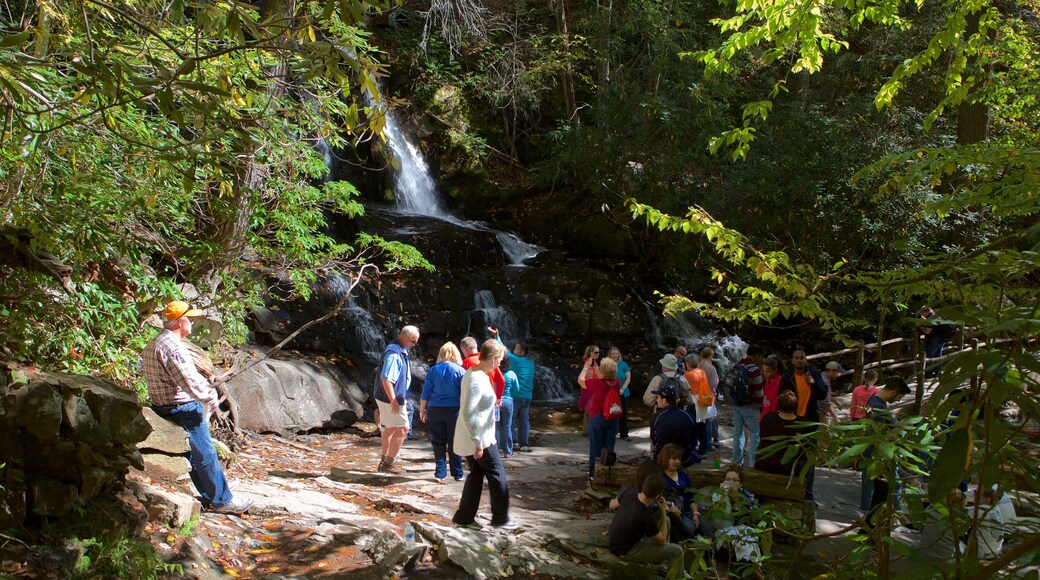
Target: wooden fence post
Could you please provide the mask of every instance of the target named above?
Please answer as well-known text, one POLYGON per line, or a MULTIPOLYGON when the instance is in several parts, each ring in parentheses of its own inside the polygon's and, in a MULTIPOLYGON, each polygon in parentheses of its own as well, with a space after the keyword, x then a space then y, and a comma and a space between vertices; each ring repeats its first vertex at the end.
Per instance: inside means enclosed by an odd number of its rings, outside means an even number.
POLYGON ((914 359, 919 363, 914 367, 917 385, 915 394, 914 405, 914 414, 919 415, 921 411, 923 401, 927 355, 926 351, 922 347, 920 336, 915 332, 915 339, 912 345, 914 359))
MULTIPOLYGON (((979 388, 979 376, 977 368, 973 370, 970 380, 970 387, 973 393, 977 391, 978 386, 979 388)), ((973 353, 977 355, 979 347, 979 338, 972 338, 972 349, 973 353)))
MULTIPOLYGON (((864 384, 865 347, 864 343, 860 341, 859 345, 853 379, 853 387, 864 384)), ((880 352, 880 345, 879 350, 880 352)))

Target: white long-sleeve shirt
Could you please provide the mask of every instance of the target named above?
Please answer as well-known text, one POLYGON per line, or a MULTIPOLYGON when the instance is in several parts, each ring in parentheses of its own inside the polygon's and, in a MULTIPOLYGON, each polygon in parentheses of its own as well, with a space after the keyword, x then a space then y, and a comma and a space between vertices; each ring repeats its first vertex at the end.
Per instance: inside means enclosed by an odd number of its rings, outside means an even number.
POLYGON ((497 443, 494 414, 497 398, 487 373, 471 367, 464 376, 461 385, 460 410, 457 421, 453 443, 455 453, 464 457, 474 455, 477 449, 485 449, 497 443))

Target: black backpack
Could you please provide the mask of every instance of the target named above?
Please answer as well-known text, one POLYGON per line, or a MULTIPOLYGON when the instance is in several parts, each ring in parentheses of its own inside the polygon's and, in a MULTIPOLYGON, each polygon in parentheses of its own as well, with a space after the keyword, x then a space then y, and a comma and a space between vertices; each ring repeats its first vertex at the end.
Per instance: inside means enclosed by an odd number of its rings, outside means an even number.
POLYGON ((724 398, 728 400, 735 406, 745 406, 751 402, 751 395, 748 380, 747 368, 743 365, 739 364, 734 364, 727 372, 720 383, 721 390, 724 394, 724 398))
POLYGON ((669 386, 673 388, 677 394, 679 398, 677 406, 680 408, 685 408, 689 402, 690 394, 688 386, 684 386, 684 382, 680 380, 681 375, 677 372, 672 376, 668 376, 662 372, 659 376, 663 379, 657 388, 661 390, 669 386))

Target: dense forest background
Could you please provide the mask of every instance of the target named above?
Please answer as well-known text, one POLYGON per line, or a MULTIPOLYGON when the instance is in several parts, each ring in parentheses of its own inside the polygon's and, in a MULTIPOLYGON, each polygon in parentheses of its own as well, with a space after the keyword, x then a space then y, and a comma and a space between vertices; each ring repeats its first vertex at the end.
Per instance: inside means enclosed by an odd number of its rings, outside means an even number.
POLYGON ((316 144, 327 145, 350 165, 377 148, 386 106, 410 120, 456 206, 589 258, 635 261, 639 275, 659 281, 670 306, 781 329, 804 325, 836 340, 872 336, 925 303, 938 304, 942 315, 981 327, 980 312, 1025 312, 1034 309, 1037 182, 1037 10, 1033 2, 784 2, 759 6, 650 0, 627 2, 369 2, 82 2, 6 2, 0 12, 3 119, 2 150, 2 344, 6 357, 127 381, 141 343, 138 322, 181 283, 192 283, 223 316, 232 342, 244 338, 243 314, 265 298, 264 275, 281 271, 292 295, 306 297, 318 276, 374 262, 393 268, 429 267, 412 248, 362 232, 353 240, 334 239, 326 228, 331 215, 361 215, 360 195, 382 198, 387 190, 365 180, 321 180, 328 170, 316 144))
MULTIPOLYGON (((308 299, 319 282, 335 273, 378 289, 379 277, 361 273, 367 264, 388 272, 432 267, 414 248, 364 230, 365 201, 387 201, 386 165, 382 135, 388 109, 404 120, 437 170, 453 209, 579 257, 627 264, 619 273, 657 286, 667 310, 690 310, 758 332, 801 332, 834 342, 882 338, 906 328, 919 306, 930 304, 976 345, 947 362, 923 415, 892 431, 853 425, 828 429, 831 444, 849 449, 830 464, 847 466, 867 447, 882 449, 868 465, 872 475, 924 469, 922 457, 935 457, 927 492, 931 505, 966 517, 950 491, 964 479, 983 487, 1036 491, 1036 458, 1003 409, 1036 419, 1040 364, 1034 352, 1040 328, 1040 66, 1040 7, 1035 0, 851 0, 694 3, 677 0, 403 0, 266 0, 262 2, 166 0, 5 0, 0 7, 0 361, 107 378, 125 386, 139 382, 134 363, 152 332, 141 325, 167 299, 182 296, 187 284, 199 292, 190 299, 219 316, 231 347, 247 340, 246 315, 271 297, 308 299), (339 160, 331 177, 324 152, 339 160), (940 427, 956 404, 961 414, 940 427), (969 394, 947 398, 959 386, 969 394)), ((1032 529, 988 564, 970 555, 951 564, 953 577, 988 578, 1013 565, 1033 566, 1040 535, 1032 529)), ((874 538, 882 565, 891 537, 874 538)))

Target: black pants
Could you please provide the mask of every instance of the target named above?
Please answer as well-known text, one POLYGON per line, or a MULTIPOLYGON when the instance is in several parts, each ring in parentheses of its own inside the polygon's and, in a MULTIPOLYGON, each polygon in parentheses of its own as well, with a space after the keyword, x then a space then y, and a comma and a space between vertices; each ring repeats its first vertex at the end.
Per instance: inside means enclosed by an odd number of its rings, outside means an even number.
POLYGON ((466 457, 469 467, 469 472, 465 481, 459 507, 452 519, 455 524, 464 525, 473 523, 480 504, 485 478, 488 483, 492 512, 491 525, 500 525, 506 523, 509 518, 509 494, 505 471, 496 445, 486 448, 478 461, 472 456, 466 457))
POLYGON ((873 526, 877 524, 877 516, 887 502, 889 490, 889 485, 886 479, 882 478, 872 479, 873 487, 873 493, 871 501, 871 508, 866 521, 873 526))
POLYGON ((628 423, 628 414, 627 409, 628 405, 627 403, 628 397, 620 397, 623 412, 619 422, 619 435, 624 438, 629 436, 628 423))

